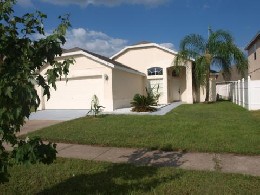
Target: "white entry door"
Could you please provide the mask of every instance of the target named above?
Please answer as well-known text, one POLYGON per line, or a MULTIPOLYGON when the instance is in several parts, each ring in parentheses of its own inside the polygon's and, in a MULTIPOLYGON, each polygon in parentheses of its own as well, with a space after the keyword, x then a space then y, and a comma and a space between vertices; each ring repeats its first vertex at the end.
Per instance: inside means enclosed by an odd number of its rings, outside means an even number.
POLYGON ((172 85, 171 89, 172 95, 172 100, 175 101, 179 101, 181 100, 180 95, 180 79, 178 78, 174 78, 172 81, 172 85))
POLYGON ((148 89, 152 90, 151 89, 156 93, 159 93, 160 94, 159 103, 160 105, 163 94, 164 96, 163 91, 163 79, 149 79, 148 82, 148 87, 147 85, 148 89))

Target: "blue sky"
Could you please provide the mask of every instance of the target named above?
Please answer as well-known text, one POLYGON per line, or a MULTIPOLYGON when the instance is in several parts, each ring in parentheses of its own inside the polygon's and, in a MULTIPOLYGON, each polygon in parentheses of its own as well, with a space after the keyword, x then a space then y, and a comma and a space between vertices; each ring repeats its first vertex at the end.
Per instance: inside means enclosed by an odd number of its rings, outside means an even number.
POLYGON ((177 50, 180 42, 183 37, 191 33, 195 33, 200 34, 206 37, 208 26, 211 26, 213 30, 222 29, 228 30, 234 36, 237 46, 243 49, 260 29, 259 25, 260 13, 260 0, 19 0, 15 8, 16 15, 20 15, 24 13, 39 10, 47 14, 49 18, 44 22, 46 32, 51 32, 58 24, 57 16, 69 13, 72 26, 68 33, 67 38, 66 48, 77 46, 103 55, 110 56, 117 52, 124 47, 144 40, 161 44, 172 49, 177 50))

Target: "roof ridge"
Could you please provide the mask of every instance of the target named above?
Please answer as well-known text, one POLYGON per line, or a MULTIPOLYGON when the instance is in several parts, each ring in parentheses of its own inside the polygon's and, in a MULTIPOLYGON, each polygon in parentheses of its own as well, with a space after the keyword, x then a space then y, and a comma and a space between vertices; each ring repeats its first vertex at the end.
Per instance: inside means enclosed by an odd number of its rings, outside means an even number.
POLYGON ((143 40, 145 41, 140 41, 136 43, 132 44, 132 46, 144 44, 149 44, 153 42, 147 41, 143 40))
POLYGON ((133 49, 141 47, 156 47, 160 49, 165 50, 167 52, 171 53, 175 55, 179 53, 178 52, 174 50, 161 45, 157 43, 144 43, 146 44, 141 44, 126 46, 126 47, 122 49, 118 52, 112 56, 111 55, 110 59, 114 59, 117 56, 121 54, 129 49, 133 49))

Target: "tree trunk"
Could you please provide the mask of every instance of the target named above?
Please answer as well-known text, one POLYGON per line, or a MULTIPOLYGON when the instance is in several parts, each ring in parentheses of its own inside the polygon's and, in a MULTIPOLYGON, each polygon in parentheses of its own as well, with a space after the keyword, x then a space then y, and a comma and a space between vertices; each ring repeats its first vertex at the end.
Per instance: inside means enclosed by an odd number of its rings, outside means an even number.
POLYGON ((209 102, 209 98, 210 86, 209 79, 210 81, 210 67, 207 71, 206 76, 206 95, 205 102, 209 102))
POLYGON ((207 49, 206 52, 205 56, 206 64, 206 70, 207 68, 206 73, 206 95, 205 102, 209 102, 209 98, 210 86, 210 82, 209 84, 210 78, 210 67, 212 60, 212 56, 208 51, 207 49))

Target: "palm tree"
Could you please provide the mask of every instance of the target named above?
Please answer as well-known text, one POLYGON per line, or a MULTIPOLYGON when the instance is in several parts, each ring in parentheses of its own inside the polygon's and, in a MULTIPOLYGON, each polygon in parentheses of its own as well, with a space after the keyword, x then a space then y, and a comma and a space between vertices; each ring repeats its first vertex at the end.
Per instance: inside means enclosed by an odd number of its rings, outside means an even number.
POLYGON ((222 30, 218 30, 214 32, 209 28, 209 35, 207 40, 200 35, 196 34, 191 34, 184 37, 180 44, 180 50, 177 56, 174 61, 174 65, 177 67, 183 64, 185 64, 188 59, 194 59, 195 64, 194 68, 195 88, 197 89, 201 86, 206 86, 206 95, 205 102, 209 101, 209 86, 210 70, 213 65, 217 66, 225 72, 223 73, 230 76, 230 68, 233 63, 236 65, 238 72, 244 75, 246 70, 248 66, 248 62, 246 57, 240 49, 234 44, 234 40, 230 33, 226 31, 222 30))

